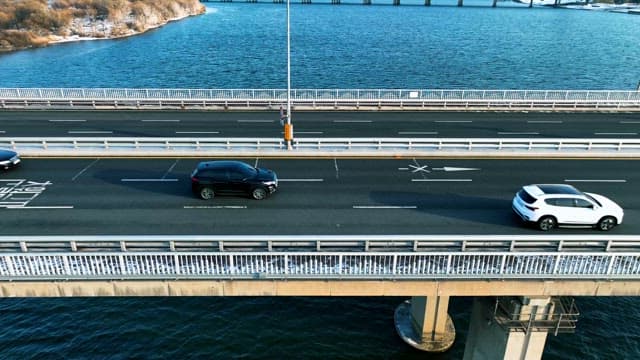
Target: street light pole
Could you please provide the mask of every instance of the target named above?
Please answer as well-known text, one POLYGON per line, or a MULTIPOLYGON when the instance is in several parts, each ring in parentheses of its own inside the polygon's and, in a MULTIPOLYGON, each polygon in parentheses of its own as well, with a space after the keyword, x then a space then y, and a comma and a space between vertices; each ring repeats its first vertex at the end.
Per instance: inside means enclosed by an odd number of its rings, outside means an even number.
POLYGON ((290 69, 291 65, 290 48, 290 0, 287 0, 287 66, 287 98, 286 119, 286 123, 284 127, 284 139, 287 145, 287 150, 292 150, 293 128, 291 121, 291 73, 290 69))

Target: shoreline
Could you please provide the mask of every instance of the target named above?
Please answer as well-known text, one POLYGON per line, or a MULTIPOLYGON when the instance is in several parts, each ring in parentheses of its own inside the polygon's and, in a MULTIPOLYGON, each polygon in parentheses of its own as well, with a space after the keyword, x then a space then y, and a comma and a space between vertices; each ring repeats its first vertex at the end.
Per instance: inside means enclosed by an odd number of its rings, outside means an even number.
POLYGON ((46 45, 46 46, 66 43, 83 41, 106 40, 120 39, 143 34, 151 30, 157 29, 168 24, 172 22, 178 21, 193 16, 200 15, 202 14, 185 14, 184 16, 168 19, 166 22, 154 25, 147 28, 142 31, 137 31, 133 30, 129 33, 120 35, 114 35, 101 37, 93 36, 85 36, 75 35, 67 36, 53 35, 49 35, 50 40, 46 45))

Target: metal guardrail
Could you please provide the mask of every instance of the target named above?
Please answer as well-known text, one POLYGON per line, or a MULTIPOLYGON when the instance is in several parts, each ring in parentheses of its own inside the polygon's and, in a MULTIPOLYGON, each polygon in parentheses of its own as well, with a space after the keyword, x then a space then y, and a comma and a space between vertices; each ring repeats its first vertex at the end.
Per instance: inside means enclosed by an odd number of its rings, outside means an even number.
POLYGON ((640 275, 640 236, 390 236, 4 236, 0 238, 0 280, 51 280, 212 278, 216 279, 273 278, 324 279, 597 279, 621 280, 638 279, 640 275))
MULTIPOLYGON (((396 110, 400 109, 415 110, 515 110, 552 111, 640 111, 640 92, 619 90, 488 90, 402 89, 291 89, 292 107, 297 110, 357 110, 361 109, 396 110)), ((128 89, 106 88, 0 88, 0 108, 73 108, 77 107, 139 108, 188 108, 218 110, 239 109, 276 109, 287 101, 287 89, 128 89)))
POLYGON ((284 140, 277 138, 172 138, 80 137, 75 138, 59 137, 44 138, 26 137, 0 138, 0 147, 13 149, 28 157, 135 157, 144 156, 167 157, 256 157, 260 156, 281 157, 348 157, 437 156, 465 156, 490 158, 551 157, 576 158, 640 158, 640 139, 596 139, 516 138, 318 138, 294 138, 292 150, 288 150, 284 140))

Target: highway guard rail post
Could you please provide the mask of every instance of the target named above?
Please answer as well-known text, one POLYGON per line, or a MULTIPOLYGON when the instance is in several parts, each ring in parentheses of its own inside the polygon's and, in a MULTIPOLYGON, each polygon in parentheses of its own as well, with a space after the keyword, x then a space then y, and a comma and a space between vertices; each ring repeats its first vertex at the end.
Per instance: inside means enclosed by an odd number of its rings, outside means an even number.
MULTIPOLYGON (((395 110, 479 111, 635 111, 640 111, 640 91, 612 90, 538 90, 424 89, 291 89, 292 109, 297 111, 308 110, 395 110)), ((277 110, 287 101, 287 89, 163 89, 89 88, 0 88, 0 109, 157 109, 226 110, 277 110)))
POLYGON ((484 158, 534 158, 543 156, 549 158, 640 158, 640 139, 606 139, 510 138, 294 138, 291 151, 287 151, 287 145, 282 138, 187 138, 171 137, 167 138, 153 137, 136 138, 126 137, 1 137, 0 148, 9 148, 17 151, 24 157, 174 157, 367 157, 461 157, 484 158))
POLYGON ((18 281, 39 280, 172 279, 284 279, 460 279, 537 279, 614 280, 637 279, 640 275, 640 236, 609 235, 525 236, 427 235, 291 236, 0 236, 0 280, 18 281))

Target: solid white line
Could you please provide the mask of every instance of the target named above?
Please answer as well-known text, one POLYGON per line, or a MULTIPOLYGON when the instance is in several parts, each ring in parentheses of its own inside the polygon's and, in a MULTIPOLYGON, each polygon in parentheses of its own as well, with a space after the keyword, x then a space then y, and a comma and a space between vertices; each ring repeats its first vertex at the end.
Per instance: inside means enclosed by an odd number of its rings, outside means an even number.
POLYGON ((182 208, 187 209, 245 209, 248 207, 244 206, 185 206, 182 208))
MULTIPOLYGON (((323 134, 323 132, 321 131, 295 131, 296 134, 323 134)), ((284 134, 284 132, 281 132, 281 134, 284 134)))
POLYGON ((568 182, 592 182, 611 183, 626 183, 626 180, 622 179, 566 179, 563 181, 568 182))
POLYGON ((219 134, 219 132, 217 131, 177 131, 174 133, 179 134, 219 134))
POLYGON ((400 135, 436 135, 439 133, 437 132, 432 132, 426 131, 422 132, 418 131, 413 132, 411 131, 406 131, 402 132, 402 131, 397 133, 400 135))
POLYGON ((629 133, 621 132, 602 132, 598 133, 598 132, 593 134, 598 135, 633 135, 637 135, 637 133, 635 132, 627 132, 629 133))
POLYGON ((301 178, 294 178, 290 179, 278 179, 279 182, 323 182, 324 180, 325 179, 317 178, 311 178, 307 179, 301 178))
POLYGON ((82 174, 97 162, 100 160, 98 159, 96 159, 75 175, 72 179, 72 181, 74 181, 82 174))
POLYGON ((354 205, 353 208, 356 209, 415 209, 418 207, 416 206, 360 206, 354 205))
POLYGON ((237 122, 242 123, 272 123, 276 121, 274 120, 237 120, 237 122))
POLYGON ((120 180, 123 182, 176 182, 179 180, 177 179, 166 179, 162 178, 158 179, 134 179, 124 178, 120 180))
POLYGON ((471 179, 413 179, 410 181, 415 182, 470 182, 473 180, 471 179))
POLYGON ((333 120, 334 123, 372 123, 372 120, 333 120))
POLYGON ((1 130, 0 129, 0 133, 4 133, 3 134, 6 132, 1 130))
POLYGON ((181 120, 171 119, 150 119, 146 120, 140 120, 143 122, 181 122, 181 120))
POLYGON ((472 121, 470 120, 437 120, 434 122, 439 123, 472 123, 472 121))
POLYGON ((5 207, 8 209, 72 209, 75 207, 73 206, 13 206, 9 205, 5 207))
POLYGON ((563 123, 563 121, 557 120, 528 120, 527 123, 537 123, 535 124, 542 123, 547 123, 558 124, 563 123))
POLYGON ((58 120, 47 120, 50 122, 85 122, 88 120, 76 119, 62 119, 58 120))
POLYGON ((618 123, 623 124, 640 124, 640 121, 621 121, 618 123))
POLYGON ((498 132, 499 135, 539 135, 539 133, 537 132, 498 132))
POLYGON ((114 132, 112 131, 68 131, 69 134, 111 134, 114 132))

